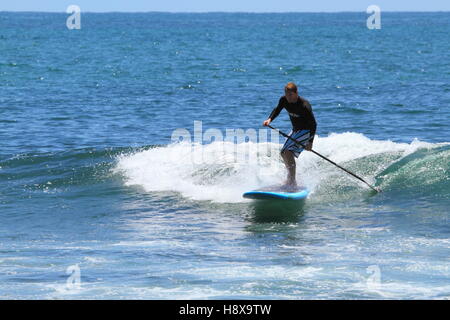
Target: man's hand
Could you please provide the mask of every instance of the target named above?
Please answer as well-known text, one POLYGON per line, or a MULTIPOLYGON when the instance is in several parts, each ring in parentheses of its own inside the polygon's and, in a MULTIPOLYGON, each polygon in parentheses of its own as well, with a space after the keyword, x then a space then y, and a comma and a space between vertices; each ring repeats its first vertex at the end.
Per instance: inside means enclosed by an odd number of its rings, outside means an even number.
POLYGON ((313 142, 309 142, 305 147, 305 150, 310 151, 311 151, 313 146, 313 142))
POLYGON ((272 121, 270 118, 268 119, 263 122, 263 126, 268 126, 271 122, 272 121))

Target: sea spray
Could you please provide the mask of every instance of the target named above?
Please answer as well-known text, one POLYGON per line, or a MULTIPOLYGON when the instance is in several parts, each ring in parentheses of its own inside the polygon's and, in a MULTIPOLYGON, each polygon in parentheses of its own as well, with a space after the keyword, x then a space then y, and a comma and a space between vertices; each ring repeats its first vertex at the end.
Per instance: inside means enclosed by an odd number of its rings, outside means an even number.
MULTIPOLYGON (((118 157, 115 171, 123 174, 126 186, 139 185, 146 191, 176 191, 193 200, 209 200, 219 202, 242 202, 242 192, 269 185, 278 184, 284 180, 286 172, 278 151, 282 145, 274 143, 261 143, 247 142, 235 144, 230 142, 213 142, 208 144, 188 143, 181 142, 118 157), (202 161, 199 161, 195 154, 201 154, 202 161)), ((436 145, 415 140, 410 143, 397 143, 389 141, 372 140, 359 133, 346 132, 339 134, 333 133, 326 137, 316 137, 314 148, 339 164, 347 164, 358 172, 373 180, 376 175, 396 161, 422 148, 434 148, 436 145)), ((353 186, 357 189, 360 183, 344 173, 340 172, 311 153, 304 151, 297 160, 297 174, 299 182, 312 190, 334 187, 338 188, 340 184, 353 186)))

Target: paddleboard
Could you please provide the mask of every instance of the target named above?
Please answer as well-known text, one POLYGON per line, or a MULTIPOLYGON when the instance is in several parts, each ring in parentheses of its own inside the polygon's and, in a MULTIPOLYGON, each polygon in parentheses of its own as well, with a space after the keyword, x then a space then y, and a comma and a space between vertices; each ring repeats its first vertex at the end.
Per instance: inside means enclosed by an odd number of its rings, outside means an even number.
POLYGON ((250 191, 244 193, 243 197, 248 199, 265 200, 301 200, 306 199, 309 193, 308 189, 304 187, 296 187, 294 188, 285 186, 281 186, 272 186, 250 191))

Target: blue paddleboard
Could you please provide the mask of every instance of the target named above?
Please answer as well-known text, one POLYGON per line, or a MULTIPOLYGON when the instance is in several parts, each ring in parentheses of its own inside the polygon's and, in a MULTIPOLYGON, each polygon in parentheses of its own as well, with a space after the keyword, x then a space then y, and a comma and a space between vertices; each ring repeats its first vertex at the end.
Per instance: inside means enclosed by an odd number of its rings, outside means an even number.
POLYGON ((242 197, 249 199, 264 200, 272 200, 276 199, 285 200, 303 200, 308 196, 309 192, 305 187, 297 187, 295 188, 283 186, 271 186, 273 187, 268 187, 251 191, 245 192, 242 197))

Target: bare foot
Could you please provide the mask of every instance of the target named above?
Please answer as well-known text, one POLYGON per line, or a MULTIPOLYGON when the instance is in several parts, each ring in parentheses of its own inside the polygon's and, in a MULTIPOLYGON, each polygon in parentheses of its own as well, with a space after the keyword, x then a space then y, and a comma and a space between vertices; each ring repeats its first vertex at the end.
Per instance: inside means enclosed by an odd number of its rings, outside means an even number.
POLYGON ((284 181, 283 185, 286 185, 297 186, 297 184, 296 180, 287 180, 285 181, 284 181))
POLYGON ((298 187, 296 181, 285 181, 283 185, 283 189, 285 189, 289 191, 296 190, 298 187))

